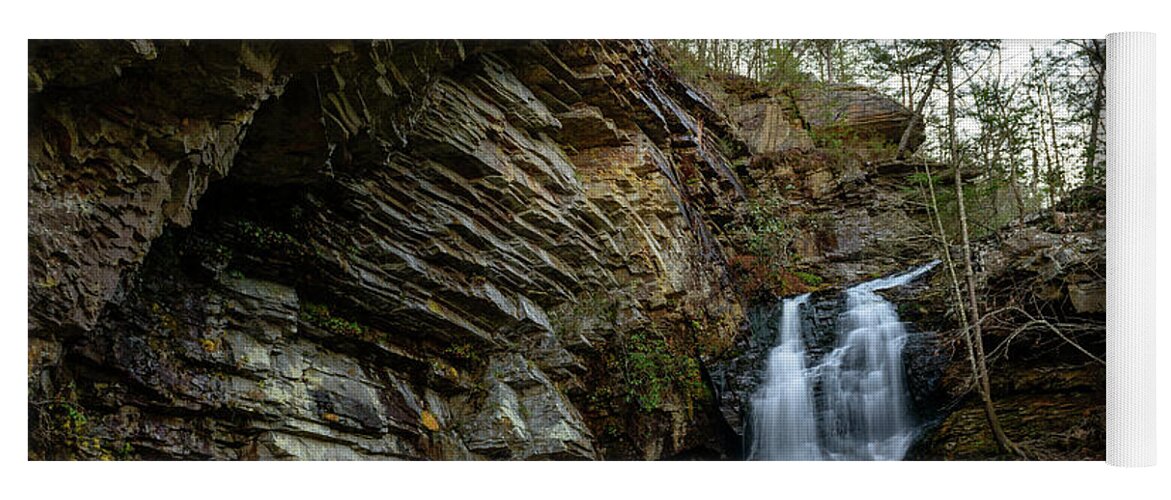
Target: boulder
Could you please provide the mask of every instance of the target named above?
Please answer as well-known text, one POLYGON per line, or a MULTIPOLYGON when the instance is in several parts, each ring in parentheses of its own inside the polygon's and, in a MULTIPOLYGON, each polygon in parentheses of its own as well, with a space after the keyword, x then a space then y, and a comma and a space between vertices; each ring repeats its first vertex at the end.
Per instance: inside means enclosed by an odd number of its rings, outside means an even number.
MULTIPOLYGON (((835 134, 846 134, 862 140, 873 140, 886 145, 898 145, 913 116, 911 110, 871 88, 854 85, 830 85, 819 87, 804 87, 795 91, 794 101, 802 120, 814 136, 831 136, 835 134)), ((922 119, 917 119, 909 137, 908 150, 913 153, 926 138, 922 119)))

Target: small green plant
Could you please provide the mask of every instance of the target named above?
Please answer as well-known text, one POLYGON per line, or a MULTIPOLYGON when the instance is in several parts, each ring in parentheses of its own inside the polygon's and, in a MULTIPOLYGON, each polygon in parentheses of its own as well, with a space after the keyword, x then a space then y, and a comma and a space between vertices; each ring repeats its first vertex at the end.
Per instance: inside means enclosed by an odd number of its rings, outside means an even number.
POLYGON ((823 278, 815 274, 799 271, 794 271, 793 274, 797 277, 806 285, 812 287, 818 287, 824 282, 823 278))
POLYGON ((123 442, 122 446, 115 451, 115 457, 121 460, 126 460, 130 459, 133 455, 134 451, 133 446, 128 442, 123 442))
POLYGON ((356 322, 344 319, 336 316, 324 305, 306 302, 302 305, 301 314, 302 319, 311 324, 338 335, 347 336, 364 336, 367 332, 367 328, 356 322))
POLYGON ((302 243, 293 236, 285 232, 247 220, 241 219, 236 221, 231 226, 239 237, 247 244, 256 249, 281 255, 292 256, 301 255, 304 251, 302 243))
POLYGON ((770 292, 784 292, 786 271, 795 260, 792 249, 796 233, 791 231, 784 217, 783 199, 774 196, 750 202, 740 225, 735 231, 743 245, 742 253, 731 259, 731 264, 739 277, 743 292, 750 296, 762 296, 770 292))
POLYGON ((908 174, 905 179, 907 184, 918 185, 925 185, 929 181, 929 177, 926 173, 922 172, 913 172, 915 173, 908 174))
POLYGON ((457 345, 451 345, 444 349, 443 353, 448 356, 456 360, 474 364, 480 363, 482 359, 477 349, 471 344, 465 343, 457 345))
POLYGON ((29 408, 36 411, 31 415, 35 425, 29 436, 38 442, 37 448, 58 458, 77 459, 123 460, 132 458, 133 449, 128 442, 123 441, 117 442, 94 435, 90 419, 76 402, 75 384, 71 383, 59 393, 59 399, 42 402, 31 403, 29 408))
POLYGON ((220 243, 201 238, 190 238, 187 246, 180 251, 187 255, 195 255, 201 263, 210 268, 222 268, 227 266, 232 260, 234 253, 231 249, 220 243))
POLYGON ((621 304, 620 300, 616 295, 603 292, 591 292, 578 297, 576 301, 570 302, 557 310, 551 311, 549 317, 551 326, 555 334, 561 338, 569 338, 582 333, 591 320, 610 325, 617 324, 621 304))
POLYGON ((621 437, 622 433, 621 429, 617 426, 611 423, 607 423, 604 427, 603 431, 603 435, 609 438, 613 439, 621 437))
POLYGON ((839 128, 826 128, 822 129, 814 128, 809 131, 809 134, 816 147, 831 150, 837 150, 844 149, 847 141, 847 137, 839 128))
POLYGON ((728 138, 722 136, 718 138, 717 145, 722 155, 726 158, 736 158, 737 147, 735 142, 728 138))
POLYGON ((63 427, 72 439, 76 439, 79 434, 84 430, 88 422, 87 417, 75 405, 68 403, 61 403, 58 408, 63 410, 64 416, 62 424, 63 427))

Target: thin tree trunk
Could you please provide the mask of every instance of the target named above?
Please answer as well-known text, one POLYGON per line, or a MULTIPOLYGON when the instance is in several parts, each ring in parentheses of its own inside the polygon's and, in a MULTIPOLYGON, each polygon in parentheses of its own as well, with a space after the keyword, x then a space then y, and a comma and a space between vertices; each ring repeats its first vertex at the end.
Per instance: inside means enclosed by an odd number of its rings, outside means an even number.
MULTIPOLYGON (((930 168, 924 161, 924 171, 926 175, 931 202, 930 208, 939 234, 939 238, 953 290, 956 307, 959 316, 969 360, 975 384, 979 384, 977 375, 979 372, 976 361, 972 338, 972 334, 966 310, 965 303, 957 273, 955 263, 952 257, 950 240, 948 240, 939 210, 938 200, 934 188, 934 180, 931 174, 930 168)), ((978 386, 977 392, 981 391, 978 386)))
POLYGON ((1038 184, 1040 176, 1040 170, 1039 159, 1037 151, 1037 139, 1035 131, 1030 130, 1030 148, 1032 164, 1032 177, 1030 181, 1030 189, 1032 196, 1037 197, 1038 195, 1038 184))
POLYGON ((1024 224, 1025 210, 1023 199, 1018 179, 1019 172, 1018 167, 1018 159, 1015 136, 1016 132, 1015 128, 1008 131, 1008 154, 1010 166, 1009 179, 1010 185, 1015 201, 1018 214, 1018 222, 1022 225, 1024 224))
POLYGON ((1023 451, 1009 439, 1002 429, 993 404, 985 354, 982 339, 982 331, 976 292, 976 282, 972 262, 972 255, 963 194, 962 173, 957 159, 955 92, 953 65, 955 40, 945 40, 944 45, 944 60, 948 90, 948 123, 947 128, 949 160, 955 173, 955 184, 964 258, 965 272, 968 289, 970 326, 972 335, 967 337, 975 350, 977 377, 986 417, 996 441, 1002 450, 1024 458, 1023 451))
POLYGON ((1049 207, 1051 211, 1055 211, 1056 203, 1056 178, 1053 158, 1050 150, 1050 146, 1046 136, 1046 128, 1045 113, 1041 103, 1041 94, 1038 90, 1038 105, 1037 116, 1040 128, 1038 132, 1038 138, 1043 149, 1046 168, 1046 182, 1048 189, 1049 207))
MULTIPOLYGON (((1095 64, 1094 66, 1097 70, 1097 76, 1094 99, 1091 110, 1091 129, 1088 144, 1087 161, 1084 174, 1085 178, 1084 181, 1087 185, 1093 183, 1098 180, 1097 164, 1098 144, 1098 138, 1101 115, 1103 104, 1104 82, 1104 68, 1099 67, 1095 64)), ((1094 40, 1093 45, 1096 52, 1099 46, 1099 42, 1094 40)), ((1095 57, 1097 53, 1090 56, 1095 57)))
MULTIPOLYGON (((999 145, 992 145, 994 138, 982 135, 980 139, 979 144, 983 158, 987 176, 990 181, 988 186, 991 200, 990 207, 992 211, 992 215, 991 220, 996 221, 999 217, 999 205, 998 203, 1001 177, 1000 173, 1000 159, 1001 151, 999 145)), ((976 207, 981 207, 977 201, 976 207)))
POLYGON ((711 67, 717 72, 723 72, 722 62, 721 39, 714 39, 711 41, 712 47, 712 62, 711 67))
POLYGON ((826 59, 826 83, 833 83, 837 81, 837 76, 835 73, 834 56, 834 52, 836 41, 831 41, 827 44, 826 59))
POLYGON ((901 136, 895 158, 899 159, 904 157, 909 143, 910 137, 914 128, 917 124, 925 107, 926 103, 934 88, 937 75, 942 64, 942 61, 934 66, 924 92, 912 114, 911 120, 901 136))
MULTIPOLYGON (((1024 224, 1025 210, 1021 188, 1018 178, 1020 174, 1018 165, 1020 152, 1017 147, 1018 131, 1020 125, 1018 120, 1013 118, 1007 102, 1003 95, 998 95, 996 101, 996 110, 1001 120, 1008 125, 1002 126, 1000 132, 1004 137, 1007 148, 1007 158, 1009 165, 1008 180, 1016 206, 1018 223, 1024 224)), ((1001 156, 998 149, 998 161, 1001 156)))
POLYGON ((1057 136, 1057 131, 1050 87, 1047 80, 1044 84, 1047 112, 1050 128, 1050 133, 1054 156, 1055 177, 1054 182, 1056 183, 1057 197, 1064 197, 1064 190, 1065 186, 1064 177, 1064 169, 1061 156, 1061 152, 1057 136))
POLYGON ((900 79, 900 91, 901 103, 905 106, 909 107, 913 105, 912 102, 913 98, 910 94, 910 89, 909 76, 901 71, 899 75, 900 79))

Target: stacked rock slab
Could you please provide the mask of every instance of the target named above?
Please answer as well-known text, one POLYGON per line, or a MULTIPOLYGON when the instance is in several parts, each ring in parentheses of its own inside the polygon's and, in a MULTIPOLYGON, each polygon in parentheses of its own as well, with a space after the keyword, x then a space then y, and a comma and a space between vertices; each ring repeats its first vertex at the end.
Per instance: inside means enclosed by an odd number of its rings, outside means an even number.
POLYGON ((741 183, 709 136, 723 131, 719 112, 671 74, 647 42, 125 42, 30 43, 29 360, 31 457, 417 459, 665 457, 721 445, 678 396, 668 395, 655 415, 630 424, 649 426, 651 437, 599 444, 597 423, 581 411, 601 352, 620 332, 645 329, 680 309, 705 311, 710 336, 732 338, 743 315, 724 269, 720 229, 706 214, 735 211, 741 183), (616 320, 588 330, 557 328, 558 314, 599 293, 615 297, 616 320), (85 416, 82 423, 61 425, 65 409, 85 416))

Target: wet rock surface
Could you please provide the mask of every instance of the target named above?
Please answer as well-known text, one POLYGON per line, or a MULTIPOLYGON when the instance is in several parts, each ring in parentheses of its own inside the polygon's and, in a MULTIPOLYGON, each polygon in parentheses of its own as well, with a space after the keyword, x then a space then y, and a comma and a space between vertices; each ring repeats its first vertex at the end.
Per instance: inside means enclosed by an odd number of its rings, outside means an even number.
MULTIPOLYGON (((764 372, 764 364, 770 350, 777 345, 777 334, 781 317, 781 303, 753 307, 748 313, 751 335, 737 345, 738 357, 712 367, 712 373, 721 397, 721 412, 742 439, 750 438, 751 399, 761 383, 764 372)), ((941 411, 942 376, 948 359, 940 352, 938 332, 917 330, 913 325, 914 315, 901 310, 900 318, 908 321, 907 338, 903 353, 903 363, 913 411, 924 423, 938 417, 941 411)), ((806 366, 816 366, 822 363, 824 357, 839 346, 841 316, 845 310, 845 297, 842 289, 835 288, 813 293, 800 309, 806 366)), ((890 294, 894 300, 903 295, 910 296, 921 292, 892 290, 923 288, 928 286, 926 277, 884 293, 890 294)), ((812 388, 816 392, 822 389, 815 383, 812 388)))

